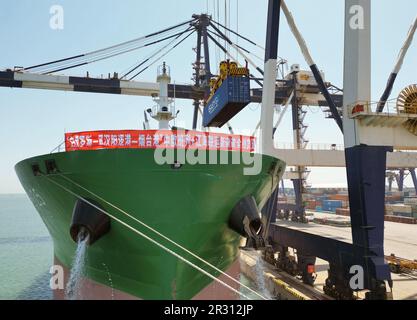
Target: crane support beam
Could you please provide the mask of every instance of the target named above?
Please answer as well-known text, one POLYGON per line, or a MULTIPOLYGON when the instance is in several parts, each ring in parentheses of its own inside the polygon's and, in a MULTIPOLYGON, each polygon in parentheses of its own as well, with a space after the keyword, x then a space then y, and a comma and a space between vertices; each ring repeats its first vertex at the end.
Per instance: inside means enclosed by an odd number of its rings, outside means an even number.
POLYGON ((272 0, 268 0, 268 7, 267 26, 266 35, 265 56, 264 71, 264 79, 262 97, 262 103, 260 125, 261 154, 271 155, 274 149, 273 142, 273 123, 275 95, 277 74, 278 40, 279 37, 280 11, 281 0, 276 1, 272 0))
MULTIPOLYGON (((345 152, 338 150, 320 150, 298 149, 275 149, 274 156, 286 162, 287 166, 296 166, 319 167, 346 167, 345 152)), ((391 169, 400 168, 413 168, 417 167, 417 152, 391 152, 387 154, 387 168, 391 169)))
MULTIPOLYGON (((104 79, 55 75, 45 75, 30 73, 15 72, 16 71, 0 71, 0 87, 40 89, 70 91, 115 94, 145 96, 159 95, 159 84, 151 82, 141 82, 116 79, 104 79)), ((187 85, 169 84, 169 97, 183 99, 204 99, 205 90, 192 85, 187 85)), ((300 91, 302 92, 300 104, 314 106, 327 106, 326 101, 315 86, 300 86, 300 91)), ((276 88, 275 100, 275 104, 285 104, 292 91, 291 84, 284 82, 276 88)), ((259 104, 262 100, 262 88, 256 88, 251 90, 251 101, 259 104)), ((343 96, 337 93, 333 98, 338 106, 342 107, 343 96)))

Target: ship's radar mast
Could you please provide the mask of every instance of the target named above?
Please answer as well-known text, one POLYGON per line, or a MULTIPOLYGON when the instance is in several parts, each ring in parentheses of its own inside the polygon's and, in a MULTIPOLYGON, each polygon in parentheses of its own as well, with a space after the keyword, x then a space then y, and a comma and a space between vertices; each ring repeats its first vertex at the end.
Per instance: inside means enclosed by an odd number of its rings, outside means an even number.
POLYGON ((170 69, 164 61, 163 64, 158 67, 157 80, 159 84, 160 92, 158 97, 154 98, 154 100, 157 104, 153 109, 147 109, 152 118, 159 122, 159 129, 163 130, 166 129, 170 129, 169 124, 170 121, 176 118, 175 108, 173 104, 173 99, 168 97, 168 86, 171 81, 170 73, 170 69))

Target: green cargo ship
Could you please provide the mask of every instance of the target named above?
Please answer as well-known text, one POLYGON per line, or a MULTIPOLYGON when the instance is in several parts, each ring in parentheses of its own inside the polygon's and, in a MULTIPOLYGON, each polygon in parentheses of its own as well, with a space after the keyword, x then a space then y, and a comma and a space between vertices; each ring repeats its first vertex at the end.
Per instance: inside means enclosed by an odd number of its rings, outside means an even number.
MULTIPOLYGON (((257 175, 243 175, 244 164, 199 164, 195 165, 185 164, 178 168, 168 165, 161 166, 155 163, 153 149, 103 149, 99 150, 66 152, 46 155, 25 160, 16 165, 16 171, 22 184, 46 225, 53 239, 55 259, 68 273, 77 246, 69 233, 74 207, 78 199, 68 191, 94 201, 107 212, 147 235, 156 239, 173 251, 178 252, 178 248, 154 234, 113 207, 110 203, 127 212, 227 273, 229 269, 237 270, 233 266, 238 259, 241 235, 229 228, 228 223, 233 207, 245 196, 252 195, 259 207, 263 206, 275 188, 284 170, 284 163, 268 156, 262 156, 262 172, 257 175)), ((111 228, 109 232, 88 248, 85 273, 88 283, 85 287, 85 298, 102 299, 134 297, 144 299, 179 299, 231 297, 229 290, 217 284, 214 292, 203 292, 210 289, 213 280, 115 221, 111 221, 111 228)), ((186 254, 186 258, 202 268, 207 269, 200 261, 186 254)), ((63 290, 56 290, 55 294, 57 298, 63 297, 63 290)), ((221 153, 227 153, 230 158, 234 152, 221 151, 218 155, 220 161, 221 153)), ((209 272, 217 277, 219 272, 209 272)))
POLYGON ((68 298, 65 291, 77 246, 77 238, 82 230, 89 233, 83 277, 77 295, 83 299, 239 299, 239 249, 243 235, 254 243, 262 243, 262 224, 260 212, 277 187, 285 169, 284 162, 270 156, 255 154, 255 138, 237 135, 172 129, 168 123, 178 115, 168 95, 169 69, 165 64, 158 69, 159 94, 156 107, 147 111, 159 124, 159 130, 150 130, 148 120, 144 125, 144 130, 100 131, 69 133, 65 135, 65 152, 53 153, 25 160, 16 165, 16 172, 23 186, 47 227, 53 240, 56 271, 63 270, 63 284, 54 286, 54 296, 58 299, 68 298), (176 160, 159 161, 163 154, 167 155, 171 150, 176 160), (185 153, 191 150, 193 155, 203 154, 202 158, 184 159, 185 153), (251 173, 245 171, 255 166, 256 170, 251 173))

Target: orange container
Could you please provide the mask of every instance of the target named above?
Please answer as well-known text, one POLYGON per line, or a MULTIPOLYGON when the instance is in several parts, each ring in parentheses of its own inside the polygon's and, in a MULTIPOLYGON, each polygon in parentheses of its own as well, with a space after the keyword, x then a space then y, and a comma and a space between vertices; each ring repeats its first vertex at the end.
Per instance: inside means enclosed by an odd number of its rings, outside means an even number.
POLYGON ((342 194, 332 194, 334 195, 329 195, 328 198, 330 200, 336 200, 347 201, 349 200, 348 195, 342 194))

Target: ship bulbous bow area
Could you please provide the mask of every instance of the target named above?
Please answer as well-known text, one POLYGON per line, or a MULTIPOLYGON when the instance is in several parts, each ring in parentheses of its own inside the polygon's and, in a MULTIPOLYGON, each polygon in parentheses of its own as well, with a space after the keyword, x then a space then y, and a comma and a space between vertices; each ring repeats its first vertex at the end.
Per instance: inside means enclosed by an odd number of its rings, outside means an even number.
POLYGON ((74 206, 71 225, 70 228, 70 235, 74 242, 77 242, 81 233, 84 233, 83 237, 86 237, 88 232, 89 239, 87 245, 91 245, 109 232, 111 227, 110 218, 105 214, 97 208, 102 209, 99 204, 92 200, 88 199, 82 200, 80 199, 76 201, 74 206))
POLYGON ((249 246, 250 247, 257 249, 265 246, 265 242, 261 235, 264 226, 263 225, 256 202, 253 196, 249 195, 241 199, 235 206, 232 210, 229 219, 228 224, 229 228, 240 234, 243 237, 247 238, 247 244, 245 248, 249 246))

